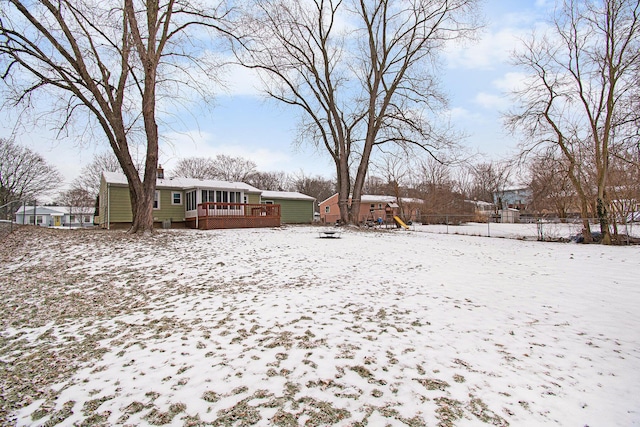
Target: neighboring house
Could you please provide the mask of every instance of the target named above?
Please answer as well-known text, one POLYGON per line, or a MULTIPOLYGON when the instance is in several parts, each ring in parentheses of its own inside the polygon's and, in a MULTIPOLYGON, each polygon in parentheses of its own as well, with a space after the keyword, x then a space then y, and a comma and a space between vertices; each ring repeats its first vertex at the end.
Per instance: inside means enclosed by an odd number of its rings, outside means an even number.
POLYGON ((514 187, 495 192, 493 194, 494 204, 500 209, 505 209, 509 208, 524 211, 531 202, 533 193, 531 189, 526 187, 514 187))
POLYGON ((94 207, 75 207, 53 206, 32 206, 24 205, 18 209, 15 215, 17 224, 28 224, 37 225, 45 227, 68 227, 75 228, 94 225, 94 207))
POLYGON ((264 190, 261 194, 261 203, 270 204, 279 204, 281 207, 281 222, 287 224, 307 224, 312 222, 314 218, 314 206, 315 198, 298 192, 268 191, 264 190))
MULTIPOLYGON (((278 192, 279 197, 263 200, 263 191, 245 183, 185 178, 157 179, 154 206, 154 222, 158 227, 219 228, 229 228, 279 226, 282 218, 294 218, 298 221, 310 223, 313 218, 313 198, 304 201, 309 207, 308 219, 304 221, 294 212, 281 211, 281 202, 292 200, 292 204, 285 203, 285 208, 299 210, 299 193, 278 192)), ((111 172, 103 172, 100 189, 99 202, 99 223, 104 228, 119 228, 128 227, 132 221, 132 215, 128 184, 124 174, 111 172)))
MULTIPOLYGON (((393 216, 398 215, 405 221, 415 221, 419 214, 419 208, 424 202, 418 199, 402 198, 399 201, 395 196, 373 195, 362 195, 359 214, 358 223, 363 223, 369 220, 376 220, 381 217, 386 223, 393 223, 393 216)), ((319 204, 321 222, 326 223, 336 223, 340 218, 340 212, 338 204, 339 199, 337 193, 319 204)))
POLYGON ((469 204, 473 206, 474 213, 476 217, 476 220, 482 221, 486 221, 486 218, 492 216, 496 213, 496 206, 492 203, 487 202, 483 201, 471 200, 465 200, 465 203, 469 204))

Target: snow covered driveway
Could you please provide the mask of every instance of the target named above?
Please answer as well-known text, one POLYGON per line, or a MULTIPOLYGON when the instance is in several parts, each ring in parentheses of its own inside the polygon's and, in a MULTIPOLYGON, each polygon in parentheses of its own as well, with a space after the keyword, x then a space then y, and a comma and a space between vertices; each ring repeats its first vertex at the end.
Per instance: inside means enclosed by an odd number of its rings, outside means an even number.
POLYGON ((345 231, 340 239, 319 239, 316 227, 289 227, 274 229, 160 231, 149 237, 131 237, 122 232, 19 229, 4 240, 0 255, 0 278, 2 326, 0 337, 0 384, 4 393, 0 415, 9 425, 272 425, 281 426, 365 425, 456 426, 494 425, 627 426, 640 424, 640 247, 610 247, 433 234, 413 231, 345 231))

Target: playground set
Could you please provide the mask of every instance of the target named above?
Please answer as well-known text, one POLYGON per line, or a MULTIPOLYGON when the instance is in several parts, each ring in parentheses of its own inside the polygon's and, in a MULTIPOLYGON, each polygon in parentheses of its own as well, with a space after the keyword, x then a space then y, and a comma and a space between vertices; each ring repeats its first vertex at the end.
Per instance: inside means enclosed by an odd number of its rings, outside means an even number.
POLYGON ((382 228, 397 228, 401 227, 409 231, 409 226, 397 215, 393 211, 393 206, 388 206, 385 212, 386 218, 379 217, 375 218, 374 215, 374 211, 370 210, 369 216, 367 218, 364 223, 365 226, 373 228, 373 227, 382 228))

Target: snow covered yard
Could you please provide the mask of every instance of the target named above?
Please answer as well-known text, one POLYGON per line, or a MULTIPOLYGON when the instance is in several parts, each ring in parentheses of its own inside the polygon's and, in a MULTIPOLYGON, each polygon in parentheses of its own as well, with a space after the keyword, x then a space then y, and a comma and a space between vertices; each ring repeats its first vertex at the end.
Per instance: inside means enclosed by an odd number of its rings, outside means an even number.
POLYGON ((270 425, 283 426, 362 425, 457 426, 494 425, 627 426, 640 424, 640 248, 568 244, 436 234, 414 231, 345 231, 340 239, 319 239, 316 227, 199 231, 161 231, 143 239, 118 232, 78 230, 45 230, 28 227, 18 230, 1 242, 0 259, 2 330, 0 334, 0 382, 3 397, 0 410, 3 425, 270 425))

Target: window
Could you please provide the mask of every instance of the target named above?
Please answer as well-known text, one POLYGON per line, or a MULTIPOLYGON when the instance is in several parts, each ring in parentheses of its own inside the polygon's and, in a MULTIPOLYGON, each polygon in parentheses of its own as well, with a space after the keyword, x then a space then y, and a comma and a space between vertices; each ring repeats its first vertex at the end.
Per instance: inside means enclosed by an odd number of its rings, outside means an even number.
POLYGON ((83 222, 85 223, 89 223, 90 221, 90 216, 86 215, 84 216, 83 217, 83 222))
MULTIPOLYGON (((240 203, 243 198, 242 192, 232 192, 220 190, 202 190, 202 202, 212 202, 219 203, 224 205, 217 206, 218 209, 237 209, 240 207, 233 206, 229 207, 228 204, 231 203, 240 203)), ((246 202, 246 196, 244 196, 245 204, 246 202)))
POLYGON ((153 209, 155 210, 160 209, 160 193, 157 189, 154 194, 153 209))
POLYGON ((202 203, 209 202, 215 202, 215 191, 211 190, 202 190, 202 203))
POLYGON ((329 214, 330 212, 330 206, 326 206, 325 209, 325 214, 329 214))
POLYGON ((172 192, 172 205, 182 205, 182 193, 180 192, 172 192))
POLYGON ((43 216, 39 215, 38 214, 35 218, 32 214, 30 217, 29 215, 29 224, 33 224, 42 225, 43 223, 43 216), (35 219, 35 223, 34 221, 35 219))
POLYGON ((382 209, 382 203, 379 203, 378 205, 378 209, 382 209))
POLYGON ((186 193, 186 210, 189 211, 196 210, 196 197, 197 195, 195 189, 194 191, 190 191, 186 193))

